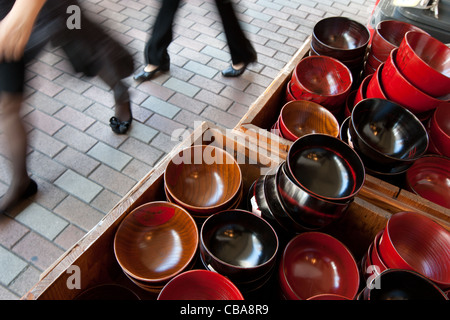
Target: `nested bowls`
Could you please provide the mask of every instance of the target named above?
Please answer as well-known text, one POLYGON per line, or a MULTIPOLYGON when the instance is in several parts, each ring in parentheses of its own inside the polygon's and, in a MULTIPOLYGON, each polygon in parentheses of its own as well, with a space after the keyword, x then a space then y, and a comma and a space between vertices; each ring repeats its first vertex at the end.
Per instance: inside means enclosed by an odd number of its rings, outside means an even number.
POLYGON ((166 168, 164 175, 165 190, 170 200, 181 206, 196 216, 207 216, 213 213, 233 207, 242 194, 242 174, 239 166, 233 156, 222 149, 214 146, 206 145, 195 145, 184 149, 171 159, 166 168))
POLYGON ((291 91, 296 100, 307 100, 315 102, 325 107, 333 113, 338 112, 345 102, 345 100, 350 92, 353 82, 353 77, 351 71, 343 63, 336 59, 328 56, 309 56, 302 59, 295 67, 291 79, 291 91))
POLYGON ((434 111, 429 122, 429 129, 428 131, 430 140, 430 144, 432 143, 436 153, 450 158, 450 106, 438 106, 434 111))
POLYGON ((305 232, 294 237, 286 246, 280 261, 279 272, 279 281, 282 295, 287 299, 298 300, 304 300, 322 294, 332 294, 344 297, 351 300, 354 299, 358 291, 360 280, 359 272, 357 264, 353 256, 346 246, 335 238, 327 234, 319 232, 305 232))
POLYGON ((400 105, 386 99, 369 98, 362 101, 355 105, 352 113, 349 125, 349 132, 353 147, 361 157, 366 167, 377 172, 385 172, 386 170, 400 172, 404 171, 411 166, 413 162, 422 156, 426 151, 428 147, 428 135, 426 129, 417 117, 408 110, 400 105))
POLYGON ((242 284, 247 288, 251 287, 251 282, 260 283, 262 279, 270 276, 275 264, 279 245, 278 237, 276 232, 268 222, 262 218, 250 212, 243 210, 227 210, 212 215, 206 219, 202 226, 200 233, 200 255, 203 263, 206 269, 217 272, 227 277, 235 283, 238 287, 242 284))
POLYGON ((390 268, 403 269, 416 271, 432 281, 442 288, 446 288, 450 286, 450 232, 433 220, 423 215, 413 212, 400 212, 391 216, 387 223, 379 243, 379 249, 381 257, 385 264, 390 268))
POLYGON ((450 209, 450 158, 437 155, 426 155, 415 161, 413 165, 406 171, 406 183, 409 190, 422 197, 446 208, 450 209))
POLYGON ((198 270, 192 270, 184 272, 170 280, 164 287, 159 294, 157 299, 160 300, 245 300, 239 289, 227 278, 215 272, 206 270, 198 270))
POLYGON ((304 135, 312 133, 319 133, 328 134, 335 137, 338 135, 339 129, 339 123, 333 114, 324 107, 311 101, 301 100, 297 100, 286 103, 281 110, 279 118, 279 128, 283 136, 292 141, 294 141, 304 135))
MULTIPOLYGON (((420 114, 434 109, 441 105, 450 106, 450 96, 446 97, 438 98, 429 95, 424 92, 411 83, 404 75, 397 64, 397 60, 398 48, 391 51, 390 55, 384 64, 383 70, 381 74, 381 82, 387 98, 403 106, 416 114, 420 114)), ((409 68, 409 65, 404 67, 409 68)))
POLYGON ((338 138, 322 134, 309 134, 298 139, 293 143, 289 150, 286 162, 288 170, 296 182, 301 188, 314 195, 326 200, 344 202, 354 197, 363 186, 365 179, 365 171, 363 163, 357 153, 345 143, 338 138))
POLYGON ((415 32, 411 31, 406 33, 398 49, 395 62, 398 68, 409 82, 423 92, 433 97, 442 97, 450 94, 450 48, 440 41, 423 32, 415 32))
POLYGON ((191 267, 195 261, 195 256, 197 252, 199 241, 198 231, 195 221, 188 212, 179 206, 168 202, 156 201, 141 205, 126 216, 117 229, 114 239, 114 251, 116 259, 125 274, 138 285, 147 290, 159 288, 176 275, 191 267))

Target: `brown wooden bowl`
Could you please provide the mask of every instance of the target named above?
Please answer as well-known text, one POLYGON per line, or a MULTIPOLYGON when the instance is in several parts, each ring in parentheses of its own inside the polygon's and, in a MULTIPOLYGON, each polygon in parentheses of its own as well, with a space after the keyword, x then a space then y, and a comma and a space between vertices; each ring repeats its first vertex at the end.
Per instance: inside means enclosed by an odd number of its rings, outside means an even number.
POLYGON ((156 201, 141 205, 124 218, 117 230, 114 239, 114 252, 117 261, 125 273, 139 281, 143 281, 154 285, 166 282, 187 268, 195 257, 199 241, 198 229, 194 220, 187 211, 175 204, 162 201, 156 201))
POLYGON ((171 159, 166 168, 164 175, 164 185, 168 193, 175 202, 187 210, 203 214, 214 213, 228 208, 236 199, 239 195, 242 188, 242 173, 240 168, 233 156, 222 149, 214 146, 204 145, 196 145, 184 149, 171 159))
POLYGON ((312 133, 322 133, 337 137, 339 133, 339 123, 333 114, 326 108, 314 102, 305 100, 298 100, 286 103, 283 107, 280 113, 280 129, 285 137, 292 141, 294 141, 304 135, 312 133))

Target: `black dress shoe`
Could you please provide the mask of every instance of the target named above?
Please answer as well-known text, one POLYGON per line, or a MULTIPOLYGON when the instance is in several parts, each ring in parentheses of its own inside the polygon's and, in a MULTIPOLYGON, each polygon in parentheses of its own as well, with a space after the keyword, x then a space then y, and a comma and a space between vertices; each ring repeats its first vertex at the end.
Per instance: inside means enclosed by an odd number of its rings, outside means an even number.
POLYGON ((110 120, 110 126, 113 132, 117 134, 126 134, 129 129, 130 126, 132 121, 132 118, 129 119, 131 120, 125 121, 121 121, 115 117, 111 117, 110 120))
POLYGON ((226 69, 222 71, 222 75, 225 77, 236 77, 240 76, 246 69, 247 65, 246 63, 244 66, 239 69, 236 69, 231 65, 226 69))
POLYGON ((148 72, 144 69, 133 77, 135 81, 147 81, 151 79, 155 76, 155 74, 161 71, 168 71, 170 68, 170 62, 167 62, 158 67, 154 70, 148 72))

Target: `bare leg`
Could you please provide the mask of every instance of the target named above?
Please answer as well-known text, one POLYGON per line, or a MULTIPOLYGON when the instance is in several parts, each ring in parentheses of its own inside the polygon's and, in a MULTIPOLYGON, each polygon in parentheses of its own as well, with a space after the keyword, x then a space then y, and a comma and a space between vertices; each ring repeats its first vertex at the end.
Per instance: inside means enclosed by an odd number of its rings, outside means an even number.
POLYGON ((2 125, 9 150, 12 166, 12 182, 7 192, 0 200, 0 212, 5 211, 14 205, 25 197, 30 195, 36 192, 35 188, 30 188, 34 190, 28 190, 32 182, 28 174, 26 163, 27 141, 27 134, 22 120, 20 114, 20 110, 23 100, 22 94, 17 94, 3 93, 0 98, 0 102, 2 117, 2 125))

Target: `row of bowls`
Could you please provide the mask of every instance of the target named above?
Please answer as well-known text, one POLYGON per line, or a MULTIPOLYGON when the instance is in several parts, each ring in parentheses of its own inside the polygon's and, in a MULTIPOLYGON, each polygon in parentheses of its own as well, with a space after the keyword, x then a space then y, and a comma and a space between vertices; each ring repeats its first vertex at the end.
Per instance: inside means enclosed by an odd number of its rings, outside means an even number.
POLYGON ((424 33, 412 31, 408 31, 405 36, 399 47, 392 50, 386 60, 379 65, 372 75, 370 82, 367 85, 367 92, 373 97, 384 98, 395 102, 405 107, 415 114, 420 118, 427 118, 433 110, 440 106, 446 107, 450 107, 450 48, 436 39, 424 33))
POLYGON ((282 108, 276 122, 274 124, 271 129, 271 132, 290 141, 294 141, 307 134, 316 133, 328 134, 337 138, 339 134, 339 123, 335 116, 332 113, 322 106, 311 101, 301 100, 295 100, 286 103, 282 108))
POLYGON ((257 213, 272 223, 276 228, 293 233, 322 228, 341 218, 345 213, 355 196, 363 186, 365 179, 365 171, 363 163, 355 151, 347 144, 338 138, 323 134, 308 134, 297 139, 289 149, 287 159, 279 165, 273 168, 265 175, 256 180, 249 192, 249 210, 257 213))
POLYGON ((406 33, 412 31, 427 33, 419 27, 404 21, 394 20, 383 20, 378 23, 375 29, 368 48, 364 69, 365 76, 374 73, 381 63, 385 62, 393 49, 398 48, 403 40, 406 33))
POLYGON ((388 221, 384 229, 379 232, 372 243, 371 243, 365 256, 361 263, 361 270, 371 271, 367 274, 379 274, 388 269, 398 269, 415 271, 435 284, 435 285, 444 290, 450 288, 450 232, 433 220, 421 214, 414 212, 399 212, 392 215, 388 221))

